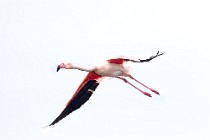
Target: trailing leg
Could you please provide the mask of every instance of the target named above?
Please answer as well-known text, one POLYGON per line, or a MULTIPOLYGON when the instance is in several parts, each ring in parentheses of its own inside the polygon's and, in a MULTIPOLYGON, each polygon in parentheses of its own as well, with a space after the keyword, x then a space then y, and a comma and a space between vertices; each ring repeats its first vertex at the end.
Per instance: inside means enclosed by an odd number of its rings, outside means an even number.
POLYGON ((124 81, 126 83, 130 85, 136 89, 138 90, 145 95, 149 97, 152 97, 150 94, 138 88, 134 85, 131 83, 126 79, 122 77, 115 77, 117 78, 124 81))

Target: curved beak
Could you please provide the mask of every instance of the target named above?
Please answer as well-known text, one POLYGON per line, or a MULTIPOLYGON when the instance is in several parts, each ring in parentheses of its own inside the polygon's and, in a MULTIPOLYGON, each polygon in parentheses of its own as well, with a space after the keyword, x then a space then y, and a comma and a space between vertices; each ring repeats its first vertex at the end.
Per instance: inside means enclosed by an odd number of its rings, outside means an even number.
POLYGON ((61 67, 59 66, 61 65, 58 65, 57 69, 57 73, 59 71, 61 67))

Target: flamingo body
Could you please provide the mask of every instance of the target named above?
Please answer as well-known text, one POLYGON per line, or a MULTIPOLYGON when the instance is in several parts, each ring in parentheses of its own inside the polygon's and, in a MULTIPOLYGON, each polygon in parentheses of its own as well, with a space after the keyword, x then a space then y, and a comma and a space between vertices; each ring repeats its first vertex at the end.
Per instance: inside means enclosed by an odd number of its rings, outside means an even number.
POLYGON ((101 65, 96 66, 93 68, 96 73, 102 76, 108 77, 112 77, 123 76, 123 73, 129 73, 128 69, 125 67, 123 65, 125 61, 124 62, 123 58, 118 58, 116 59, 111 59, 106 61, 101 65))
POLYGON ((74 66, 73 65, 69 63, 67 64, 63 64, 63 63, 58 66, 57 70, 58 72, 61 68, 68 69, 77 69, 79 70, 88 72, 88 74, 87 75, 79 86, 74 94, 70 100, 69 100, 64 109, 60 114, 49 126, 53 125, 57 123, 68 115, 74 111, 78 109, 86 102, 87 102, 95 90, 101 82, 103 78, 108 77, 113 77, 121 80, 135 88, 145 95, 150 97, 152 96, 148 93, 140 89, 131 83, 125 78, 128 77, 133 80, 140 84, 151 91, 157 94, 160 94, 157 91, 145 85, 139 81, 129 74, 129 69, 124 66, 124 63, 129 62, 139 63, 140 62, 147 62, 163 54, 164 53, 159 54, 159 50, 158 52, 155 56, 151 56, 149 59, 141 60, 137 60, 121 58, 117 58, 106 60, 102 65, 98 65, 91 69, 87 69, 82 67, 74 66))

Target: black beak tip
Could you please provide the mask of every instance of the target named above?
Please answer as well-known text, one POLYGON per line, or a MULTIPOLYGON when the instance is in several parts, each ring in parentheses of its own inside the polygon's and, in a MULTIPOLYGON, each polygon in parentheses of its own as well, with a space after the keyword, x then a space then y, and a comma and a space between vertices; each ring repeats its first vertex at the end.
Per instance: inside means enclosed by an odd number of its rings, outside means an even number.
POLYGON ((57 73, 60 69, 60 65, 58 65, 57 69, 57 73))

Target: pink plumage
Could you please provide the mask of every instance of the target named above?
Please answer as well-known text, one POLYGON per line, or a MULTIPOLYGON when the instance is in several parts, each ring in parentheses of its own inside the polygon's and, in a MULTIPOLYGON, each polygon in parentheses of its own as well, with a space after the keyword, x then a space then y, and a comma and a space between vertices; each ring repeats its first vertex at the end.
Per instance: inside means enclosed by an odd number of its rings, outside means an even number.
POLYGON ((148 62, 153 59, 163 54, 165 54, 158 51, 157 54, 146 59, 141 60, 141 59, 136 60, 125 58, 116 58, 105 60, 105 62, 104 63, 100 65, 96 65, 96 66, 90 69, 85 68, 83 67, 75 66, 70 63, 64 64, 65 63, 60 64, 57 68, 57 72, 61 69, 77 69, 79 70, 88 72, 87 76, 84 79, 72 97, 66 105, 64 109, 61 113, 49 126, 53 125, 57 123, 68 115, 72 112, 78 109, 87 101, 88 101, 91 96, 100 83, 103 78, 108 77, 112 77, 121 80, 130 85, 145 95, 149 97, 152 97, 150 93, 144 91, 134 85, 125 78, 130 78, 130 79, 135 81, 151 91, 159 95, 159 92, 147 86, 136 79, 131 75, 130 74, 128 69, 123 64, 127 62, 140 63, 144 62, 148 62))

